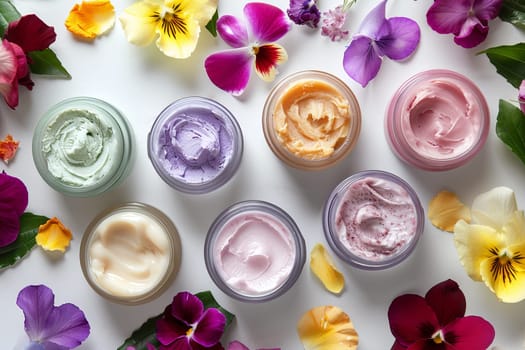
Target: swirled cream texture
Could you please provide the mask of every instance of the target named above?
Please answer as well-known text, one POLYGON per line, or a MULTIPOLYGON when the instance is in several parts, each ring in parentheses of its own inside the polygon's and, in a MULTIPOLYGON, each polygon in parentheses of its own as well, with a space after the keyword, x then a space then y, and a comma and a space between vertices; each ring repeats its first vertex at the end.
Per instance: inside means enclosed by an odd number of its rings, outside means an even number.
POLYGON ((94 282, 103 290, 112 295, 122 297, 131 297, 140 296, 150 291, 158 285, 165 276, 172 258, 168 234, 159 223, 144 214, 129 212, 120 212, 112 215, 102 221, 96 228, 88 248, 88 270, 94 282))
POLYGON ((350 119, 349 101, 333 86, 320 80, 304 79, 296 82, 283 92, 276 104, 273 115, 274 129, 278 139, 286 149, 297 156, 305 159, 314 160, 330 157, 345 141, 349 133, 350 119))
POLYGON ((41 143, 43 156, 46 162, 49 172, 63 183, 70 186, 79 187, 86 187, 97 183, 108 175, 114 173, 114 168, 118 166, 115 160, 118 154, 122 152, 122 146, 117 140, 112 127, 104 117, 90 111, 82 109, 69 109, 63 111, 50 121, 44 130, 41 143))
POLYGON ((404 188, 394 182, 374 177, 366 177, 351 184, 344 194, 337 209, 335 218, 337 234, 341 242, 350 252, 359 257, 370 260, 379 261, 403 251, 405 247, 416 236, 417 224, 417 215, 415 206, 410 196, 404 188))
POLYGON ((414 95, 407 97, 405 105, 401 109, 401 130, 410 148, 417 153, 426 158, 441 159, 449 159, 463 154, 472 148, 479 138, 482 121, 480 109, 477 98, 473 95, 470 88, 458 80, 451 81, 445 77, 423 81, 411 89, 414 95))
POLYGON ((212 180, 225 168, 232 156, 234 140, 230 130, 226 126, 224 119, 208 108, 193 106, 177 112, 168 119, 162 127, 158 141, 160 147, 158 157, 161 164, 171 176, 187 183, 200 183, 212 180))
POLYGON ((221 228, 213 248, 213 258, 218 272, 225 283, 240 294, 254 296, 268 294, 280 287, 288 278, 293 268, 296 254, 292 233, 281 221, 272 215, 256 211, 249 211, 235 215, 221 228))

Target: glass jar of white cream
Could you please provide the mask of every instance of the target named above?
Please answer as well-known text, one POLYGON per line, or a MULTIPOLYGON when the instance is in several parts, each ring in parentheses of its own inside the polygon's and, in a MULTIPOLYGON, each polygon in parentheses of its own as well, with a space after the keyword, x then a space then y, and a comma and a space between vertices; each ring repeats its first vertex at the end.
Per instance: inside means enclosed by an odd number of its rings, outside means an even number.
POLYGON ((83 273, 88 283, 97 293, 111 301, 123 304, 140 304, 151 300, 160 295, 175 277, 179 269, 181 258, 181 245, 178 231, 170 219, 158 209, 142 203, 127 203, 117 207, 106 210, 99 215, 89 224, 82 238, 80 250, 80 261, 83 273))

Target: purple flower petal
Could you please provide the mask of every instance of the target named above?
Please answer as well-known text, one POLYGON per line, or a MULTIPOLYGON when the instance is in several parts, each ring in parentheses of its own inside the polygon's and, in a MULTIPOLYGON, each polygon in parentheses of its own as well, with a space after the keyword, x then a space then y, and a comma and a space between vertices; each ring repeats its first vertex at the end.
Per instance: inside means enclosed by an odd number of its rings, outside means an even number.
POLYGON ((168 345, 172 343, 176 340, 180 338, 187 338, 186 333, 190 328, 190 327, 179 321, 175 319, 170 319, 170 318, 165 311, 163 318, 157 320, 156 325, 156 332, 158 341, 163 345, 168 345))
POLYGON ((14 211, 18 217, 23 214, 28 204, 28 192, 26 187, 24 183, 19 179, 15 177, 7 175, 4 171, 0 175, 0 201, 5 204, 9 205, 14 211))
POLYGON ((453 33, 455 34, 459 33, 463 24, 466 20, 471 7, 472 0, 436 0, 432 5, 427 12, 427 22, 432 29, 441 34, 453 33))
POLYGON ((519 98, 519 102, 521 111, 524 113, 525 113, 525 80, 523 80, 520 85, 518 94, 519 98))
POLYGON ((390 350, 406 350, 407 348, 407 347, 402 345, 396 340, 392 346, 390 350))
POLYGON ((270 4, 253 2, 251 3, 247 3, 244 8, 244 14, 249 25, 252 33, 256 41, 261 42, 271 42, 276 41, 286 34, 290 28, 290 24, 284 12, 279 8, 270 4))
POLYGON ((0 247, 5 247, 17 240, 20 230, 20 218, 16 211, 6 203, 0 203, 0 247))
POLYGON ((454 38, 455 43, 465 48, 470 48, 474 47, 478 45, 485 40, 488 34, 489 28, 486 24, 482 23, 478 18, 474 17, 468 17, 462 27, 459 33, 454 38))
POLYGON ((416 48, 420 40, 420 28, 416 22, 406 17, 394 17, 387 20, 389 29, 388 34, 379 38, 376 42, 381 52, 391 59, 396 60, 401 60, 406 58, 412 54, 416 48))
POLYGON ((229 15, 223 15, 217 22, 217 31, 223 40, 229 45, 235 48, 246 46, 249 44, 248 35, 246 27, 239 19, 233 16, 229 15))
POLYGON ((161 344, 160 349, 161 350, 198 350, 192 346, 189 341, 188 337, 182 337, 176 340, 168 346, 166 346, 161 344))
POLYGON ((228 350, 249 350, 249 348, 245 346, 245 345, 238 341, 233 341, 228 344, 228 350))
POLYGON ((476 0, 474 2, 473 9, 476 16, 481 20, 489 20, 493 19, 497 17, 503 3, 503 0, 476 0))
POLYGON ((199 344, 205 347, 209 347, 218 343, 224 331, 226 323, 226 318, 218 309, 214 308, 207 308, 202 317, 199 321, 194 330, 192 336, 193 340, 199 344))
POLYGON ((192 340, 190 340, 191 349, 194 350, 224 350, 224 348, 220 342, 219 342, 214 345, 210 347, 206 347, 199 344, 192 340))
POLYGON ((428 304, 434 311, 438 319, 441 326, 445 326, 457 318, 463 317, 465 315, 466 305, 466 300, 464 295, 455 281, 449 279, 432 287, 425 296, 425 299, 428 304))
POLYGON ((217 87, 234 95, 240 95, 245 89, 249 82, 251 70, 251 63, 254 58, 249 52, 247 48, 240 49, 237 49, 219 52, 208 56, 205 61, 205 67, 207 74, 210 79, 217 87))
POLYGON ((37 342, 43 345, 45 349, 71 349, 80 345, 88 336, 90 332, 90 327, 82 311, 75 305, 68 303, 55 307, 54 304, 54 295, 50 288, 43 285, 29 286, 21 290, 17 299, 17 304, 23 311, 25 318, 25 329, 31 341, 37 342))
POLYGON ((46 25, 40 18, 33 14, 23 16, 16 21, 11 22, 9 25, 4 38, 11 42, 15 43, 21 47, 26 53, 37 50, 43 50, 49 47, 56 39, 56 34, 53 27, 46 25))
POLYGON ((171 315, 180 321, 185 323, 189 326, 198 322, 202 316, 204 311, 204 306, 202 302, 199 298, 192 294, 188 292, 179 292, 173 299, 171 306, 171 315))
POLYGON ((375 41, 377 39, 382 27, 386 21, 385 15, 386 1, 387 0, 383 0, 374 8, 369 12, 363 20, 358 30, 358 33, 367 36, 375 41))
POLYGON ((321 15, 319 10, 316 4, 317 0, 290 0, 289 5, 287 12, 289 18, 296 24, 301 25, 305 25, 311 28, 316 28, 320 20, 321 15))
POLYGON ((409 346, 420 339, 429 339, 439 327, 437 318, 434 312, 423 297, 413 294, 405 294, 394 299, 391 304, 388 311, 388 317, 391 331, 400 346, 409 346))
POLYGON ((372 44, 372 40, 365 36, 359 36, 354 38, 348 47, 345 51, 343 59, 343 68, 349 76, 364 87, 376 76, 381 65, 382 60, 376 51, 372 44))
POLYGON ((476 350, 487 349, 493 341, 495 336, 495 331, 493 327, 489 322, 478 316, 465 316, 467 317, 460 318, 446 326, 443 330, 446 342, 452 345, 454 350, 476 350))

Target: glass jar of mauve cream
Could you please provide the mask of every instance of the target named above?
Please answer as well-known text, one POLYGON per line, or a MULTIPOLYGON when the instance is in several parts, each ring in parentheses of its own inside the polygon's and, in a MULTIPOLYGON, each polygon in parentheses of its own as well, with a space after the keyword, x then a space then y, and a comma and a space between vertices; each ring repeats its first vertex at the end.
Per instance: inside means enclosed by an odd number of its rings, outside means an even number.
POLYGON ((262 122, 264 135, 268 145, 275 155, 285 163, 293 167, 305 170, 316 170, 325 168, 337 163, 350 153, 357 141, 361 126, 361 113, 358 101, 349 87, 341 80, 335 76, 321 71, 308 70, 294 73, 286 77, 277 83, 270 92, 263 107, 262 122))
POLYGON ((170 219, 161 211, 147 204, 131 202, 104 211, 94 218, 85 231, 80 245, 80 263, 85 278, 91 287, 100 295, 113 302, 124 304, 141 304, 152 300, 163 292, 173 280, 178 272, 181 260, 181 245, 178 231, 170 219))
POLYGON ((464 165, 474 157, 482 148, 487 138, 490 125, 490 118, 488 106, 482 93, 473 82, 461 74, 448 70, 437 69, 425 71, 415 75, 403 83, 393 96, 386 112, 385 123, 385 131, 392 150, 400 159, 411 165, 425 170, 436 171, 449 170, 464 165))
POLYGON ((133 164, 135 148, 133 131, 128 121, 115 107, 104 101, 90 97, 76 97, 64 100, 51 107, 42 117, 35 128, 32 144, 32 150, 34 162, 38 171, 44 180, 54 189, 66 195, 84 197, 95 196, 112 188, 121 182, 129 173, 133 164))
POLYGON ((243 136, 239 125, 235 118, 229 110, 218 102, 204 97, 191 96, 177 100, 165 108, 156 119, 148 135, 148 154, 154 168, 161 178, 170 186, 182 192, 193 194, 202 194, 218 189, 232 178, 240 165, 243 151, 243 136))
POLYGON ((374 170, 357 173, 345 179, 332 191, 325 205, 323 215, 323 226, 326 239, 333 251, 343 260, 349 264, 356 267, 369 270, 375 270, 388 268, 400 263, 411 254, 424 230, 424 212, 418 196, 409 184, 397 176, 387 172, 374 170))
POLYGON ((306 259, 305 242, 294 220, 280 208, 268 202, 253 200, 237 203, 224 210, 212 224, 208 231, 204 249, 205 263, 210 276, 217 286, 225 293, 231 297, 244 302, 262 302, 274 299, 286 292, 293 286, 300 275, 306 259))

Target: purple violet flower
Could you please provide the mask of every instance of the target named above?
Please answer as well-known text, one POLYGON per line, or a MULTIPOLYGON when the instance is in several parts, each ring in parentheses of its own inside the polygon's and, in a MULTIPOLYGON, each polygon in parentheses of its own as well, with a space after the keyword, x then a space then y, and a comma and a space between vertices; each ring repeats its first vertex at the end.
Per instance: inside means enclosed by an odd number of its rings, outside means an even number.
POLYGON ((488 34, 488 21, 496 18, 499 13, 503 0, 435 0, 427 13, 427 22, 432 29, 441 34, 446 34, 450 33, 454 34, 454 42, 459 45, 465 48, 472 48, 484 41, 488 34))
MULTIPOLYGON (((233 341, 229 343, 227 350, 249 350, 249 348, 245 346, 245 345, 238 341, 233 341)), ((279 348, 267 348, 263 349, 256 349, 258 350, 282 350, 279 348)))
POLYGON ((302 25, 306 25, 311 28, 317 28, 321 15, 319 10, 317 6, 317 0, 290 0, 289 8, 287 11, 288 16, 295 24, 302 25))
POLYGON ((205 61, 205 68, 209 78, 217 87, 234 95, 239 95, 243 93, 249 81, 253 64, 258 75, 264 81, 273 81, 277 72, 277 65, 287 60, 287 54, 283 47, 273 42, 284 36, 290 30, 290 25, 284 12, 277 7, 263 3, 247 3, 244 8, 244 13, 248 27, 239 19, 230 15, 222 16, 217 22, 217 30, 222 39, 234 49, 218 52, 207 57, 205 61), (253 37, 250 41, 248 33, 252 33, 253 37))
POLYGON ((63 304, 59 306, 54 306, 54 295, 51 289, 43 285, 34 285, 26 287, 19 292, 17 300, 17 304, 24 313, 25 320, 24 324, 25 330, 31 342, 29 349, 69 350, 79 346, 88 336, 90 332, 90 327, 83 312, 76 306, 70 303, 63 304))
POLYGON ((343 59, 343 67, 349 76, 364 87, 376 76, 380 68, 383 56, 387 57, 394 60, 403 60, 412 54, 418 45, 420 38, 420 28, 416 22, 406 17, 392 17, 387 19, 385 16, 385 9, 387 0, 383 0, 373 9, 369 13, 364 19, 358 31, 345 51, 343 59))
POLYGON ((523 80, 520 85, 519 90, 519 103, 521 111, 525 114, 525 80, 523 80))
POLYGON ((226 322, 226 318, 217 308, 212 308, 204 309, 204 305, 200 299, 194 295, 188 292, 179 292, 173 299, 172 304, 167 307, 162 318, 157 321, 156 326, 157 338, 161 344, 159 350, 201 350, 206 349, 219 350, 223 350, 220 340, 225 328, 226 322))
POLYGON ((15 177, 7 175, 4 171, 0 175, 0 247, 6 246, 14 242, 18 237, 20 229, 20 217, 24 212, 28 204, 28 192, 26 187, 22 181, 15 177))

